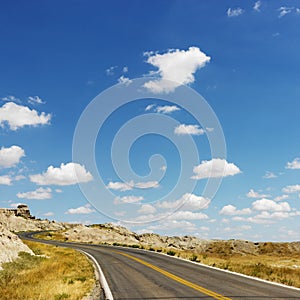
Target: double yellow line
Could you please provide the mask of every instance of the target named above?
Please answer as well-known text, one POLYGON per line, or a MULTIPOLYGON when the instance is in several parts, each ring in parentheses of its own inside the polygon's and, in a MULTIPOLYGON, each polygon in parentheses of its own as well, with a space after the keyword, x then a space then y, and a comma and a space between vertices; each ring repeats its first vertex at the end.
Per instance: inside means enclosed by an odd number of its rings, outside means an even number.
POLYGON ((188 281, 180 277, 173 274, 162 269, 143 260, 128 254, 117 251, 113 251, 115 252, 126 257, 136 261, 160 273, 171 279, 196 290, 206 295, 213 297, 214 299, 223 300, 232 300, 229 298, 221 295, 214 292, 203 287, 188 281))

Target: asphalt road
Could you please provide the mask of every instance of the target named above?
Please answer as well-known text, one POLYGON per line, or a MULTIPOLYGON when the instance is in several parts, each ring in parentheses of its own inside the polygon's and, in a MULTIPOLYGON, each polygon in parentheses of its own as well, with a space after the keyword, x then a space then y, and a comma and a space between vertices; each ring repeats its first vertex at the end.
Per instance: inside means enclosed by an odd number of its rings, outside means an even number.
MULTIPOLYGON (((94 257, 100 265, 105 276, 114 299, 224 299, 247 299, 251 300, 268 299, 300 299, 300 289, 292 289, 260 281, 196 264, 174 258, 169 256, 147 251, 136 250, 138 249, 116 247, 81 244, 77 243, 66 243, 51 241, 43 241, 43 242, 60 246, 69 247, 85 251, 94 257)), ((27 239, 36 240, 29 234, 24 234, 20 237, 27 239)))

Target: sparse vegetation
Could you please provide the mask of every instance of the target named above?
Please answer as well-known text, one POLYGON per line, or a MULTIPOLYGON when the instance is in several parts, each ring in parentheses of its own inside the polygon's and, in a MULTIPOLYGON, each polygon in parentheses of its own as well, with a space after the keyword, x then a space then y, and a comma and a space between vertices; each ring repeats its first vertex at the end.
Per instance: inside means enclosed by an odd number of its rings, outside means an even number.
POLYGON ((91 264, 84 255, 72 249, 62 248, 34 242, 24 241, 33 251, 34 253, 42 256, 32 256, 26 252, 21 252, 18 259, 13 262, 2 264, 3 270, 0 271, 0 294, 1 300, 30 300, 34 299, 49 300, 59 300, 63 299, 74 300, 82 299, 85 295, 89 293, 93 286, 95 281, 93 268, 91 264))
MULTIPOLYGON (((167 254, 167 255, 180 257, 189 260, 201 263, 222 269, 228 270, 288 285, 295 286, 300 288, 300 253, 290 246, 289 243, 273 243, 269 242, 261 243, 254 243, 243 241, 244 242, 233 240, 223 241, 213 241, 200 251, 200 249, 187 250, 177 249, 173 247, 157 247, 152 243, 147 245, 142 243, 138 244, 126 244, 114 242, 113 245, 118 246, 138 248, 167 254)), ((50 237, 48 232, 46 238, 64 241, 65 239, 62 233, 53 232, 50 237)))

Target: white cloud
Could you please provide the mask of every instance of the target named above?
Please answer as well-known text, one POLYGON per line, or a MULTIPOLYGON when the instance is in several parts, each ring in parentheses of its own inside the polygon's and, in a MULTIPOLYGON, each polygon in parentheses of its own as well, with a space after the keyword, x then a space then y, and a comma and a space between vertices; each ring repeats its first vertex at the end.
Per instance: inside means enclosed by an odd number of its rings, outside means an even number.
POLYGON ((160 170, 164 172, 167 170, 167 166, 166 165, 162 165, 164 166, 161 166, 160 170))
POLYGON ((236 9, 229 8, 227 11, 227 16, 230 17, 236 17, 242 15, 244 12, 244 10, 240 8, 234 8, 236 9))
POLYGON ((0 127, 4 127, 4 124, 8 124, 9 128, 12 130, 16 130, 21 127, 28 126, 35 126, 49 124, 51 119, 51 114, 46 114, 45 112, 39 113, 35 110, 25 106, 19 105, 13 102, 6 102, 0 109, 0 127))
POLYGON ((296 14, 298 14, 299 16, 300 12, 300 8, 296 8, 296 14))
POLYGON ((64 192, 60 189, 55 189, 55 192, 57 193, 61 193, 64 192))
POLYGON ((29 96, 28 98, 28 102, 31 104, 44 104, 47 102, 45 102, 38 96, 29 96))
POLYGON ((20 102, 20 99, 19 99, 12 95, 9 95, 9 96, 2 98, 1 99, 1 100, 9 102, 20 102))
POLYGON ((39 185, 58 185, 62 186, 69 185, 73 185, 79 183, 85 183, 93 180, 93 176, 87 171, 86 171, 85 167, 81 165, 76 163, 71 162, 66 164, 63 163, 58 167, 49 166, 46 172, 39 174, 31 175, 30 178, 31 182, 33 182, 39 185))
POLYGON ((178 135, 202 135, 206 132, 201 128, 200 129, 199 125, 189 125, 181 124, 175 128, 174 133, 178 135))
POLYGON ((198 196, 194 194, 188 193, 186 193, 179 199, 175 201, 168 201, 158 202, 156 205, 157 207, 165 209, 176 209, 180 208, 182 210, 194 210, 207 209, 209 205, 211 200, 207 198, 201 197, 203 196, 198 196))
POLYGON ((143 205, 142 205, 140 209, 139 208, 138 213, 143 214, 152 214, 156 212, 156 208, 153 206, 149 204, 145 204, 143 205))
POLYGON ((124 191, 132 190, 134 188, 144 189, 153 188, 157 188, 159 187, 159 183, 158 181, 140 182, 135 183, 132 181, 128 182, 109 182, 107 186, 106 186, 108 189, 124 191))
POLYGON ((106 186, 108 189, 124 191, 132 190, 134 185, 133 181, 132 181, 128 183, 118 182, 109 182, 107 186, 106 186))
POLYGON ((124 66, 122 70, 124 72, 122 73, 127 73, 128 71, 128 67, 126 66, 124 66))
POLYGON ((167 217, 167 219, 172 220, 201 220, 208 219, 208 216, 205 214, 201 212, 197 212, 185 211, 177 211, 167 217))
POLYGON ((266 198, 270 196, 271 195, 265 194, 261 194, 257 192, 252 189, 250 189, 250 191, 245 195, 249 198, 266 198))
POLYGON ((300 169, 300 158, 295 158, 292 162, 288 162, 285 168, 288 169, 300 169))
POLYGON ((295 193, 300 191, 300 185, 291 185, 284 187, 282 190, 282 192, 290 194, 291 193, 295 193))
POLYGON ((281 18, 286 15, 292 12, 294 8, 295 7, 288 7, 282 6, 284 7, 281 7, 278 9, 279 13, 278 17, 281 18))
POLYGON ((86 206, 81 206, 77 208, 71 208, 66 211, 65 214, 89 214, 95 212, 95 210, 91 208, 91 205, 89 204, 84 205, 86 206))
POLYGON ((253 7, 254 10, 258 12, 260 12, 260 8, 262 3, 260 2, 262 1, 256 1, 253 7))
POLYGON ((150 181, 146 182, 139 182, 134 184, 134 187, 137 188, 142 189, 157 188, 159 187, 159 182, 157 181, 150 181))
POLYGON ((155 111, 159 113, 167 114, 170 113, 177 111, 181 110, 180 109, 180 108, 174 105, 170 106, 166 105, 164 106, 160 106, 156 107, 155 111))
POLYGON ((47 216, 52 216, 55 214, 52 212, 47 212, 43 214, 44 216, 49 217, 47 216))
POLYGON ((113 66, 107 69, 106 68, 106 73, 109 77, 110 76, 114 75, 114 72, 117 67, 118 66, 113 66))
POLYGON ((156 225, 150 226, 148 228, 149 230, 153 230, 154 232, 158 230, 171 231, 175 229, 180 229, 184 232, 191 231, 189 232, 197 230, 196 229, 196 225, 188 221, 167 220, 164 220, 164 221, 156 225))
POLYGON ((13 167, 20 162, 20 159, 25 156, 25 152, 21 147, 14 145, 12 147, 6 148, 2 147, 0 150, 0 168, 9 168, 13 167))
POLYGON ((168 93, 173 91, 180 85, 193 83, 195 79, 194 75, 197 70, 204 67, 211 59, 197 47, 189 47, 189 49, 185 51, 185 50, 174 49, 162 54, 150 52, 143 53, 148 57, 146 62, 152 65, 158 69, 156 72, 151 72, 151 75, 155 74, 159 76, 159 79, 151 80, 145 83, 145 87, 152 92, 157 93, 168 93))
POLYGON ((134 196, 130 195, 132 196, 117 197, 115 198, 114 203, 114 204, 129 203, 140 203, 143 199, 144 201, 144 197, 140 196, 134 196))
POLYGON ((151 109, 155 107, 155 104, 151 104, 147 105, 147 107, 145 109, 145 111, 148 111, 153 110, 151 109))
POLYGON ((268 171, 266 171, 265 175, 263 177, 264 179, 268 179, 275 178, 278 176, 276 175, 272 172, 268 171))
POLYGON ((122 75, 118 80, 118 83, 121 84, 128 85, 132 83, 132 80, 127 77, 126 77, 122 75))
POLYGON ((235 165, 233 163, 229 163, 224 159, 215 158, 209 161, 202 161, 200 165, 194 167, 192 171, 196 174, 190 178, 194 179, 215 178, 231 176, 241 173, 240 169, 235 165))
POLYGON ((285 194, 284 195, 278 196, 274 198, 274 201, 278 202, 283 200, 289 198, 289 196, 285 194))
POLYGON ((0 185, 11 185, 12 181, 11 177, 7 175, 2 175, 4 176, 0 176, 0 185))
POLYGON ((36 189, 35 191, 31 191, 22 193, 17 193, 17 197, 23 199, 33 199, 38 200, 51 199, 52 197, 51 191, 52 192, 51 188, 41 188, 43 187, 36 189))
POLYGON ((230 216, 237 215, 244 215, 252 213, 250 208, 246 208, 239 210, 234 206, 232 205, 226 205, 220 210, 219 214, 222 215, 232 215, 230 216))
POLYGON ((253 217, 248 218, 247 221, 250 222, 258 224, 269 224, 273 223, 277 220, 280 220, 285 219, 290 217, 290 213, 286 212, 275 212, 271 213, 266 211, 262 211, 261 213, 253 217))
POLYGON ((252 206, 253 210, 261 211, 280 212, 286 212, 291 211, 291 207, 290 207, 289 203, 285 202, 276 203, 275 201, 267 199, 259 199, 261 200, 256 200, 256 201, 252 203, 252 206))

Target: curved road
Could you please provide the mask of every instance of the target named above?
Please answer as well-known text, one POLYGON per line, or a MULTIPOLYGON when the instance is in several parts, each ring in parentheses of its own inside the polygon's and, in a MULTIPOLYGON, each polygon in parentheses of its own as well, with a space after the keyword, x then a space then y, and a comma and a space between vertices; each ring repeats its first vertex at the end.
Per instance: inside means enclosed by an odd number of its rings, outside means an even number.
POLYGON ((20 234, 20 238, 81 250, 93 256, 97 261, 101 267, 112 293, 114 299, 215 299, 225 300, 234 299, 250 299, 248 300, 271 299, 281 300, 290 299, 300 299, 300 290, 272 284, 207 267, 153 252, 127 248, 83 244, 77 243, 67 243, 52 241, 46 241, 38 240, 32 237, 33 233, 20 234))

